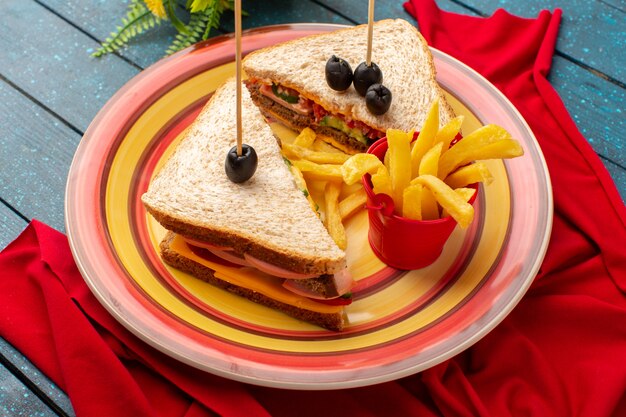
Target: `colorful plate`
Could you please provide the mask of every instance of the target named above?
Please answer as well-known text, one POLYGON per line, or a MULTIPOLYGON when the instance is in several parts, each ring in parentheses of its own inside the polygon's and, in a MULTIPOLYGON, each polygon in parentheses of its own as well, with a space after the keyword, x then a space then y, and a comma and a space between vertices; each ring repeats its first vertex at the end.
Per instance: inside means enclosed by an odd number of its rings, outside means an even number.
MULTIPOLYGON (((496 181, 482 189, 475 205, 478 215, 469 231, 455 230, 440 259, 425 269, 404 273, 385 266, 372 253, 367 243, 367 214, 356 215, 347 225, 350 244, 348 262, 359 283, 354 303, 347 308, 350 324, 344 333, 325 331, 225 292, 163 265, 156 249, 164 231, 145 211, 139 199, 154 173, 172 151, 178 137, 214 91, 234 70, 234 38, 225 35, 164 59, 132 79, 106 105, 91 124, 77 150, 68 179, 66 199, 67 234, 77 263, 91 290, 112 315, 143 340, 183 362, 221 376, 260 385, 304 389, 324 389, 362 386, 399 378, 426 369, 468 348, 499 323, 519 301, 537 273, 546 249, 552 222, 551 186, 543 156, 529 128, 514 107, 496 88, 462 63, 433 49, 439 80, 457 113, 466 115, 465 132, 489 122, 504 126, 523 144, 525 155, 512 161, 488 163, 496 181)), ((282 41, 339 28, 334 25, 298 24, 263 28, 244 33, 243 48, 247 52, 282 41)))

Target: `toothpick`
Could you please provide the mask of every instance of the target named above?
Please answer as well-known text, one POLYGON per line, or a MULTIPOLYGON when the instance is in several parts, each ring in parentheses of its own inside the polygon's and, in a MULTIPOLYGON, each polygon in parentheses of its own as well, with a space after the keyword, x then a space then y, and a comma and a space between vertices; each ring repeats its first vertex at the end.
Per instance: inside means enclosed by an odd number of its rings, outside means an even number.
POLYGON ((236 51, 236 120, 237 142, 237 155, 242 156, 242 86, 241 43, 242 30, 241 19, 241 0, 235 0, 235 9, 234 13, 235 17, 235 29, 236 51))
POLYGON ((371 64, 372 40, 373 38, 374 12, 374 6, 375 0, 369 0, 368 11, 368 42, 367 46, 366 65, 369 67, 371 64))

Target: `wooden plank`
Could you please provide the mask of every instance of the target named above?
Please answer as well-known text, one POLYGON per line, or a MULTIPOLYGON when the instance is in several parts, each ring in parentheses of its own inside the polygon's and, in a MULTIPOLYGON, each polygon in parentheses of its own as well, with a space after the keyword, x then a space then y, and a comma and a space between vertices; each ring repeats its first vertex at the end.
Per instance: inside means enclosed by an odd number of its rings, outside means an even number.
MULTIPOLYGON (((317 22, 341 24, 351 24, 351 22, 343 17, 311 1, 276 0, 271 2, 247 1, 242 1, 242 9, 249 14, 242 19, 242 25, 244 29, 263 26, 290 23, 317 22)), ((232 13, 224 16, 221 27, 226 32, 234 32, 234 22, 232 13)))
POLYGON ((626 3, 622 0, 599 0, 606 4, 622 12, 626 12, 626 3))
POLYGON ((2 365, 0 365, 0 415, 5 416, 28 416, 55 417, 58 415, 44 403, 18 379, 2 365))
POLYGON ((0 82, 0 125, 10 127, 0 138, 0 197, 29 219, 36 218, 59 230, 64 231, 64 193, 66 180, 73 154, 81 136, 57 118, 52 116, 35 103, 4 82, 0 82))
MULTIPOLYGON (((35 2, 16 0, 3 0, 2 5, 3 13, 0 14, 0 25, 4 28, 3 35, 0 39, 0 74, 80 131, 84 131, 98 111, 113 94, 127 81, 138 72, 136 68, 113 54, 98 60, 89 57, 87 50, 95 48, 98 43, 48 10, 35 2), (36 36, 25 36, 25 34, 40 34, 36 36), (28 18, 15 18, 15 16, 27 16, 28 18)), ((28 124, 34 124, 31 117, 28 124)))
MULTIPOLYGON (((0 251, 6 247, 10 243, 21 233, 26 226, 27 222, 4 204, 0 204, 0 251)), ((0 139, 1 144, 2 139, 0 139)))
POLYGON ((0 356, 6 367, 0 367, 0 411, 0 415, 46 416, 50 415, 75 416, 70 400, 64 392, 44 375, 27 359, 4 339, 0 338, 0 356), (23 414, 14 413, 3 414, 3 407, 14 408, 23 414), (35 413, 35 406, 40 408, 39 414, 35 413))
POLYGON ((624 149, 624 118, 623 111, 626 107, 626 91, 615 87, 615 85, 557 56, 554 58, 552 70, 549 76, 549 80, 556 89, 580 130, 598 154, 623 168, 626 167, 626 153, 624 149))
MULTIPOLYGON (((116 27, 121 25, 121 18, 126 15, 129 1, 125 0, 113 0, 101 2, 95 2, 91 0, 77 0, 70 2, 62 0, 42 0, 41 3, 45 5, 55 13, 78 27, 92 38, 101 42, 105 40, 116 27)), ((139 35, 131 41, 130 46, 120 49, 119 54, 141 67, 145 68, 160 59, 164 57, 166 50, 173 40, 177 32, 170 23, 166 21, 154 28, 139 35)), ((83 58, 91 60, 90 56, 99 46, 94 44, 83 51, 83 58)), ((94 59, 96 63, 104 60, 100 59, 94 59)))

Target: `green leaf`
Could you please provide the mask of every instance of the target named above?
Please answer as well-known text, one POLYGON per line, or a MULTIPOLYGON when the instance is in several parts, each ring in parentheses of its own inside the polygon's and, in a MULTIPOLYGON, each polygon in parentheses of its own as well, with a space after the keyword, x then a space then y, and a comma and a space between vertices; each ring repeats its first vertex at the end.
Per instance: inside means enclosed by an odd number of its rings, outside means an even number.
MULTIPOLYGON (((91 56, 98 57, 116 51, 127 44, 136 36, 160 24, 162 20, 170 20, 172 25, 178 32, 175 38, 167 49, 166 54, 168 55, 185 48, 201 40, 207 39, 210 35, 212 29, 218 29, 221 18, 225 10, 234 10, 234 0, 162 0, 167 18, 160 18, 151 13, 142 0, 130 0, 126 15, 120 19, 121 23, 91 56), (183 8, 189 11, 189 20, 187 24, 181 20, 177 14, 178 7, 183 8)), ((248 14, 242 11, 242 15, 246 16, 248 14)))
POLYGON ((187 47, 201 40, 207 39, 211 30, 219 27, 220 20, 225 8, 225 2, 222 0, 203 0, 206 5, 206 9, 190 14, 190 20, 186 28, 188 33, 178 33, 171 45, 167 49, 166 54, 169 55, 187 47))
POLYGON ((189 9, 191 13, 195 13, 203 11, 208 7, 211 2, 212 4, 212 0, 192 0, 190 8, 188 5, 188 9, 189 9))
POLYGON ((188 35, 188 31, 187 27, 178 17, 175 13, 174 7, 175 7, 175 0, 164 0, 164 3, 167 16, 179 33, 182 33, 188 35))
POLYGON ((110 37, 100 44, 102 46, 91 55, 97 57, 113 52, 124 46, 134 37, 143 32, 145 25, 154 26, 161 23, 161 19, 153 15, 145 6, 141 0, 131 0, 127 13, 121 20, 123 26, 117 26, 115 31, 110 33, 110 37))

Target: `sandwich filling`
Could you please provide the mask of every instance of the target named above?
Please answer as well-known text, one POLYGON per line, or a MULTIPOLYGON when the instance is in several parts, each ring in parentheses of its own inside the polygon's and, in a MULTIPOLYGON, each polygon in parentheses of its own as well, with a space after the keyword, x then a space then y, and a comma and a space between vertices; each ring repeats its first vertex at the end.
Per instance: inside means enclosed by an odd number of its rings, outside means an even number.
POLYGON ((330 143, 348 153, 354 153, 365 152, 371 143, 384 136, 384 132, 374 129, 360 121, 354 120, 344 115, 330 112, 314 101, 305 97, 297 91, 277 84, 267 84, 255 79, 245 81, 253 101, 265 116, 275 119, 290 127, 299 131, 307 127, 311 128, 318 134, 329 139, 330 143))
POLYGON ((313 275, 302 274, 276 266, 247 254, 239 255, 231 248, 213 245, 185 238, 177 234, 176 238, 177 242, 175 246, 179 252, 193 253, 196 257, 238 270, 255 270, 261 273, 256 275, 256 279, 279 282, 283 289, 290 293, 310 300, 317 303, 329 305, 349 305, 352 301, 352 295, 350 291, 354 282, 347 268, 335 274, 313 275))

